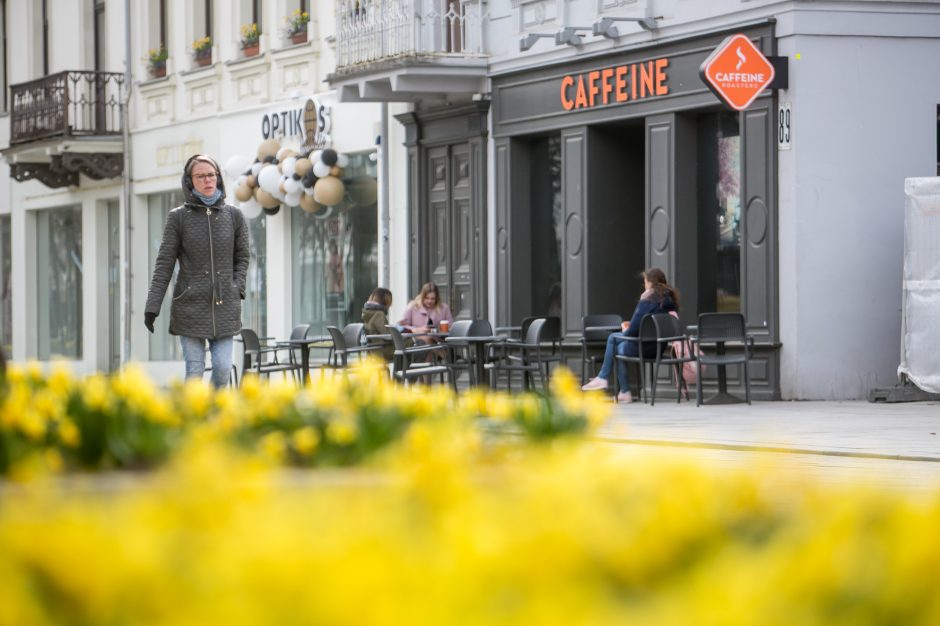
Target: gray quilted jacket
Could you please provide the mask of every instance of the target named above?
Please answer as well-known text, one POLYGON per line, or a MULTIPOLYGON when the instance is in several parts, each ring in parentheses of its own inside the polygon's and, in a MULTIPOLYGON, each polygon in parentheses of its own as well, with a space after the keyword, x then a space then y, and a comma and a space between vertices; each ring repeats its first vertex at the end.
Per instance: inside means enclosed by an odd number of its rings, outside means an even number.
POLYGON ((246 221, 240 210, 224 203, 225 192, 221 176, 217 183, 223 194, 213 206, 207 207, 194 196, 188 177, 183 176, 185 203, 169 212, 156 262, 144 312, 158 314, 177 261, 180 268, 173 292, 169 330, 170 334, 201 338, 219 338, 235 335, 241 328, 241 301, 245 296, 246 277, 249 263, 249 239, 246 221))

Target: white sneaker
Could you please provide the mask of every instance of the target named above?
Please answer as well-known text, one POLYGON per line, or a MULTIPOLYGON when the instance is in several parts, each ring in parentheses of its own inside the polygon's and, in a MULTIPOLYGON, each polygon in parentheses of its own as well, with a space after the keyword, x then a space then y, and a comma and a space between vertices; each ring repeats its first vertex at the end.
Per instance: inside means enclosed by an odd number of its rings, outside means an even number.
POLYGON ((608 381, 600 377, 595 377, 582 386, 582 391, 597 390, 604 390, 608 388, 608 381))
POLYGON ((617 403, 633 403, 633 398, 631 392, 619 392, 617 395, 617 403))

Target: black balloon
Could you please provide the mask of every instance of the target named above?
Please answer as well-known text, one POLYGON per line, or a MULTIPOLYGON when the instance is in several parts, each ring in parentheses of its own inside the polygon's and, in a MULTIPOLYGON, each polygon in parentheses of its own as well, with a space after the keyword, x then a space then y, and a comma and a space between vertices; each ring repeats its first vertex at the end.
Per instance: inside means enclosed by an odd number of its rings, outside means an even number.
POLYGON ((280 205, 277 206, 272 208, 263 208, 264 213, 270 216, 276 215, 279 211, 280 207, 280 205))
POLYGON ((317 180, 317 178, 311 170, 306 173, 303 178, 303 186, 309 188, 314 186, 317 180))
POLYGON ((269 155, 264 157, 263 162, 266 163, 272 163, 276 164, 277 162, 276 157, 273 155, 269 155))
POLYGON ((338 156, 336 151, 332 149, 328 148, 322 151, 321 156, 321 161, 328 166, 332 166, 336 164, 338 156))

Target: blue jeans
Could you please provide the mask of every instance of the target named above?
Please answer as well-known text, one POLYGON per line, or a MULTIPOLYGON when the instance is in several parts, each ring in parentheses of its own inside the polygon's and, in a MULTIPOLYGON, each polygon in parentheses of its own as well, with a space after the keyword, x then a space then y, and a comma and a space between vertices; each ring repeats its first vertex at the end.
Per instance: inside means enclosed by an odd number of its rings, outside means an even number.
MULTIPOLYGON (((609 381, 612 369, 614 366, 614 359, 615 349, 617 354, 629 356, 638 356, 638 343, 634 341, 618 341, 614 338, 626 336, 621 332, 615 332, 608 337, 604 360, 598 375, 599 377, 609 381)), ((617 365, 617 375, 620 392, 630 392, 627 364, 617 365)))
POLYGON ((208 339, 180 336, 180 340, 185 364, 185 377, 202 379, 205 371, 205 361, 206 341, 208 341, 212 364, 211 381, 214 387, 218 389, 228 384, 232 367, 233 351, 233 336, 214 339, 208 339))

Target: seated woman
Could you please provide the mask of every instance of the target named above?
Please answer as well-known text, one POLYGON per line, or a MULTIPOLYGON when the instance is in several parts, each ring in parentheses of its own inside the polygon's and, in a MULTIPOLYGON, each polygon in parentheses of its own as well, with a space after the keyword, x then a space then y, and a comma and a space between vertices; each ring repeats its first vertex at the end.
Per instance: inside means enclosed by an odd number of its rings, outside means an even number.
MULTIPOLYGON (((388 323, 388 310, 392 303, 392 294, 390 290, 378 286, 372 292, 368 300, 362 308, 362 320, 364 324, 364 331, 366 335, 384 335, 388 333, 386 327, 388 323)), ((381 352, 386 361, 391 361, 394 351, 394 347, 390 341, 382 340, 383 346, 381 352)))
POLYGON ((438 288, 436 284, 431 281, 423 285, 418 295, 408 306, 398 324, 404 326, 408 332, 415 333, 415 341, 422 343, 437 343, 436 338, 420 334, 432 331, 435 326, 439 327, 441 321, 445 320, 449 323, 453 323, 453 317, 447 304, 441 302, 438 288))
MULTIPOLYGON (((607 389, 614 362, 614 353, 635 357, 639 356, 639 341, 616 340, 616 336, 638 337, 642 319, 649 314, 666 313, 679 310, 679 293, 667 283, 664 272, 658 268, 650 268, 642 273, 645 289, 630 320, 621 333, 614 333, 608 338, 604 361, 598 376, 587 382, 581 389, 586 390, 607 389)), ((626 367, 617 367, 619 390, 617 402, 633 402, 626 367)), ((645 357, 655 358, 656 342, 644 342, 642 347, 645 357)))

